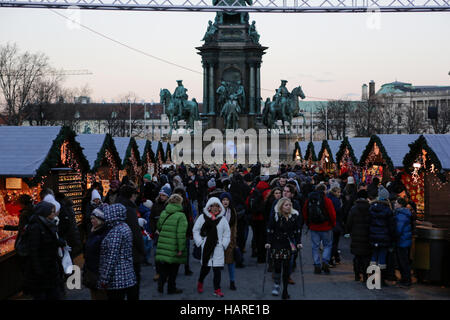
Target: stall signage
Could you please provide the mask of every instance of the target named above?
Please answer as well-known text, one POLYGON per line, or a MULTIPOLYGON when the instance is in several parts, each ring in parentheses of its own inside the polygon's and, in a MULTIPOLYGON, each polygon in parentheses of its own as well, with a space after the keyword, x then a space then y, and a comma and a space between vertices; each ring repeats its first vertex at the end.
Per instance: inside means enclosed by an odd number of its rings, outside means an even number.
POLYGON ((22 179, 20 178, 6 178, 6 189, 18 189, 18 190, 22 189, 22 179))

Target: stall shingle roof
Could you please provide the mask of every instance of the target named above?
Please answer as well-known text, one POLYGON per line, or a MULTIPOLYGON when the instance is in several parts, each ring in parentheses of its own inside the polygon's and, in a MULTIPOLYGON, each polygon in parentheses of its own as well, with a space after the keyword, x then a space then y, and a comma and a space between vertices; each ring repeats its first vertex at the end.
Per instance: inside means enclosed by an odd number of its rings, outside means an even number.
POLYGON ((441 162, 442 168, 446 170, 450 170, 450 134, 423 134, 424 138, 425 138, 428 145, 433 151, 441 162))
POLYGON ((340 145, 342 141, 343 140, 327 140, 327 142, 330 148, 332 155, 334 161, 336 161, 336 155, 339 150, 340 145))
POLYGON ((354 155, 357 161, 359 162, 362 155, 366 147, 370 140, 370 138, 366 137, 359 137, 355 138, 349 138, 348 140, 353 150, 354 155))
POLYGON ((128 137, 114 137, 114 142, 118 153, 121 159, 123 165, 125 159, 126 153, 128 147, 130 142, 130 138, 128 137))
POLYGON ((48 126, 44 127, 40 126, 0 126, 0 175, 4 176, 31 177, 35 176, 36 172, 39 168, 46 158, 52 146, 53 141, 58 135, 61 130, 61 126, 48 126))
POLYGON ((298 143, 300 148, 301 154, 302 159, 304 159, 306 154, 307 147, 309 142, 307 141, 299 141, 299 143, 298 143))
POLYGON ((380 139, 389 157, 391 158, 394 168, 399 168, 403 167, 403 160, 406 154, 410 151, 409 144, 413 142, 419 138, 419 134, 381 134, 377 135, 380 139))
POLYGON ((75 138, 80 144, 83 149, 83 152, 86 158, 89 162, 90 168, 93 169, 99 153, 102 147, 106 137, 106 134, 79 134, 75 138))

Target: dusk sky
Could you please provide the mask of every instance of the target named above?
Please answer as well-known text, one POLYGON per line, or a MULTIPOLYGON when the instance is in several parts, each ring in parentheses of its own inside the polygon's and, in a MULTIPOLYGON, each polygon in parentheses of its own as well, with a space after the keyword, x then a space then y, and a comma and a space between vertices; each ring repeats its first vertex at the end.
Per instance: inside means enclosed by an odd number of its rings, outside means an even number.
MULTIPOLYGON (((286 14, 264 13, 252 13, 249 21, 255 20, 261 45, 269 47, 262 59, 261 78, 262 98, 271 97, 280 84, 280 79, 288 79, 288 90, 300 84, 309 100, 344 99, 360 100, 362 84, 374 79, 377 91, 382 84, 397 80, 418 85, 450 85, 450 13, 384 13, 374 16, 368 13, 286 14), (379 28, 369 28, 368 24, 379 28)), ((81 10, 79 14, 80 22, 85 26, 148 54, 197 71, 193 72, 165 63, 128 49, 83 28, 73 28, 67 20, 47 9, 28 9, 0 8, 0 44, 15 42, 22 51, 41 51, 48 55, 53 66, 67 70, 88 69, 93 75, 68 76, 63 84, 67 87, 79 87, 88 84, 92 90, 92 99, 98 102, 116 100, 120 96, 132 91, 142 100, 159 102, 159 88, 168 88, 172 93, 176 86, 176 80, 182 79, 190 97, 202 102, 202 74, 201 59, 195 48, 203 44, 202 39, 209 21, 214 19, 216 13, 133 12, 119 12, 92 10, 81 10)), ((68 15, 68 10, 57 10, 58 13, 68 15)))

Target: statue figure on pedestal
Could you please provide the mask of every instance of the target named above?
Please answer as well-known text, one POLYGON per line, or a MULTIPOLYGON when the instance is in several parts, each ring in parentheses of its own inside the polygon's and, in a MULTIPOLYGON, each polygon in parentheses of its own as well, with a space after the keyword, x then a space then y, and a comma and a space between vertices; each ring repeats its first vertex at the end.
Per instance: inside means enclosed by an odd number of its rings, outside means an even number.
POLYGON ((214 35, 217 31, 218 29, 215 22, 214 25, 211 20, 209 20, 208 25, 207 31, 206 32, 202 40, 200 41, 208 41, 212 40, 214 35))
MULTIPOLYGON (((297 117, 303 117, 304 121, 305 121, 304 115, 298 112, 300 111, 298 97, 305 98, 305 96, 302 90, 301 86, 294 88, 290 94, 286 86, 287 80, 281 80, 281 86, 277 90, 272 102, 267 98, 264 109, 263 114, 263 124, 270 129, 276 129, 278 128, 276 124, 277 120, 281 120, 283 124, 283 128, 285 128, 285 122, 289 122, 289 128, 292 124, 292 118, 297 117)), ((286 133, 286 130, 283 131, 286 133)))
POLYGON ((243 86, 241 83, 241 81, 238 81, 237 84, 237 89, 234 94, 233 93, 230 97, 233 99, 236 99, 238 104, 239 104, 240 109, 242 110, 246 109, 244 108, 245 100, 245 91, 243 86))
POLYGON ((236 130, 238 128, 239 114, 241 110, 235 96, 233 95, 232 94, 224 105, 220 113, 220 116, 224 118, 225 129, 232 129, 236 130))
POLYGON ((226 102, 229 96, 227 85, 225 81, 222 81, 216 92, 217 93, 219 97, 218 100, 218 105, 220 111, 226 102))
POLYGON ((187 100, 188 98, 187 91, 182 84, 182 80, 177 80, 178 86, 175 90, 173 96, 168 89, 160 89, 160 103, 165 106, 165 112, 169 118, 170 130, 169 134, 171 135, 172 129, 178 129, 178 120, 186 120, 186 129, 194 129, 194 122, 200 119, 198 107, 198 103, 194 97, 191 102, 187 100))
POLYGON ((260 36, 256 30, 256 22, 254 21, 252 21, 252 23, 249 28, 249 32, 248 33, 250 38, 253 43, 258 44, 260 36))

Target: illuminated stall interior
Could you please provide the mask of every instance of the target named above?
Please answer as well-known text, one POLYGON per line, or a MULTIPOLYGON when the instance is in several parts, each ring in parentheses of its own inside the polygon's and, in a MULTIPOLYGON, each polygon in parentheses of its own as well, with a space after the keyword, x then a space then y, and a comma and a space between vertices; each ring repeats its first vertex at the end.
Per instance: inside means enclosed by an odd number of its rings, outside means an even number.
POLYGON ((339 176, 346 173, 354 177, 356 181, 360 181, 361 171, 359 164, 359 160, 364 150, 368 144, 371 138, 351 138, 345 137, 342 141, 336 154, 336 162, 339 176))
POLYGON ((319 163, 326 173, 334 173, 336 170, 336 166, 335 162, 336 154, 339 149, 341 142, 340 140, 323 140, 321 148, 318 155, 319 163))
POLYGON ((141 156, 142 168, 142 174, 144 175, 148 173, 153 176, 153 175, 155 171, 155 157, 154 153, 152 149, 152 142, 148 140, 136 140, 141 156))
POLYGON ((397 170, 403 168, 403 158, 409 150, 408 144, 415 140, 420 136, 415 134, 407 135, 387 135, 381 134, 372 136, 363 153, 359 162, 361 169, 361 180, 367 184, 371 183, 374 177, 378 177, 384 184, 392 180, 397 170))
POLYGON ((420 136, 417 140, 410 144, 410 150, 405 156, 403 161, 405 174, 402 175, 402 181, 406 188, 411 198, 416 204, 418 211, 418 218, 428 221, 443 227, 450 228, 450 135, 443 135, 425 134, 420 136))
POLYGON ((293 161, 300 162, 302 159, 303 158, 301 152, 300 146, 298 141, 296 141, 294 145, 293 157, 293 161))
POLYGON ((122 160, 122 168, 124 169, 119 171, 119 178, 122 182, 123 176, 128 176, 130 180, 137 184, 138 184, 142 173, 141 160, 139 151, 135 140, 133 137, 129 138, 121 137, 113 137, 119 155, 122 160))
POLYGON ((113 140, 110 134, 81 134, 76 137, 76 139, 80 144, 86 157, 89 162, 90 167, 90 171, 87 175, 87 190, 91 187, 94 182, 98 182, 102 184, 103 190, 103 196, 106 196, 109 190, 111 180, 117 180, 119 177, 119 171, 121 168, 121 161, 113 140))

